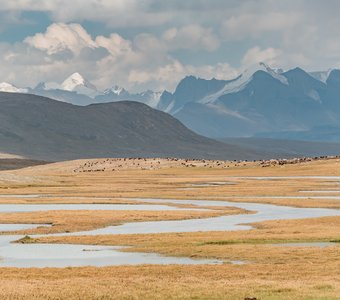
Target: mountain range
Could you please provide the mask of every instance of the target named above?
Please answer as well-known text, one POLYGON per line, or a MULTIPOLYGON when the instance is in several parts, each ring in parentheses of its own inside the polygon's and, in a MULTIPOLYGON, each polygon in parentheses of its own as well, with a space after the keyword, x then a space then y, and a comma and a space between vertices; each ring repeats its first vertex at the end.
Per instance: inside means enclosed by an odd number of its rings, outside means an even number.
POLYGON ((258 67, 242 74, 234 80, 229 81, 215 80, 204 80, 190 76, 183 79, 178 85, 174 93, 163 94, 160 102, 169 103, 165 110, 177 118, 194 131, 204 135, 217 138, 230 137, 249 137, 253 136, 292 139, 321 140, 340 140, 340 74, 340 70, 330 70, 327 75, 321 72, 310 74, 299 68, 292 69, 286 72, 272 69, 261 63, 258 67), (323 134, 318 134, 323 127, 323 134))
POLYGON ((31 94, 8 93, 0 92, 0 153, 9 153, 33 159, 52 161, 82 158, 115 157, 170 157, 224 159, 251 159, 260 158, 260 154, 253 150, 249 151, 245 148, 224 143, 198 135, 187 128, 175 118, 165 113, 138 102, 127 101, 98 104, 93 104, 86 106, 78 106, 31 94))
POLYGON ((204 79, 192 76, 188 76, 181 80, 173 93, 167 91, 159 92, 147 91, 139 93, 131 93, 121 87, 115 86, 100 92, 94 85, 78 73, 74 73, 60 84, 54 83, 40 83, 34 88, 18 88, 6 83, 0 84, 0 91, 35 94, 78 105, 83 105, 130 100, 140 102, 170 114, 196 133, 213 138, 242 137, 257 137, 306 140, 340 141, 340 70, 335 69, 322 72, 316 72, 308 73, 300 68, 296 68, 285 72, 281 69, 273 69, 262 62, 250 68, 232 80, 204 79))
POLYGON ((79 106, 31 94, 0 92, 0 153, 7 153, 4 157, 9 159, 2 159, 0 165, 7 168, 37 164, 42 160, 51 161, 84 158, 107 157, 171 157, 236 160, 245 159, 249 160, 256 159, 285 158, 304 156, 336 155, 340 153, 340 143, 325 143, 306 141, 295 141, 258 138, 224 138, 219 141, 201 136, 188 129, 179 121, 170 115, 138 102, 126 101, 79 106))
POLYGON ((123 88, 116 85, 101 91, 93 84, 79 73, 75 72, 65 79, 62 83, 50 82, 41 82, 33 88, 28 87, 24 88, 20 88, 12 84, 5 82, 0 83, 0 92, 23 93, 33 94, 50 98, 60 101, 77 105, 83 105, 83 106, 96 103, 103 103, 127 100, 140 102, 148 105, 151 107, 156 108, 163 92, 156 92, 149 90, 139 93, 131 93, 123 88))

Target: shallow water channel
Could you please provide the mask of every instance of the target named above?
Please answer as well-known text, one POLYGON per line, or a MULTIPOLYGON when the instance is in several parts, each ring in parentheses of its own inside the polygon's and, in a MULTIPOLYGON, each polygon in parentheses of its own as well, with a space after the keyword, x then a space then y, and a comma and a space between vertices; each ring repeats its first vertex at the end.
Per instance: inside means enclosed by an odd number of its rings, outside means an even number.
MULTIPOLYGON (((153 203, 191 204, 198 207, 203 206, 207 207, 212 206, 227 207, 231 206, 256 212, 252 214, 244 214, 223 216, 201 219, 195 219, 172 221, 163 221, 128 223, 117 226, 110 226, 105 228, 84 232, 78 232, 77 235, 119 234, 136 234, 159 233, 182 232, 213 231, 247 230, 252 228, 251 223, 273 220, 313 218, 327 216, 340 216, 340 210, 333 209, 313 208, 298 208, 286 206, 281 206, 266 204, 249 203, 225 201, 189 200, 159 199, 128 199, 131 200, 153 203)), ((64 236, 69 234, 60 234, 64 236)))
MULTIPOLYGON (((48 236, 66 236, 112 234, 133 234, 156 233, 214 231, 244 230, 253 228, 250 223, 279 219, 297 219, 327 216, 340 216, 340 210, 313 208, 298 208, 265 204, 247 203, 241 203, 226 201, 184 200, 162 199, 128 199, 136 201, 136 205, 106 204, 39 205, 31 204, 9 205, 0 205, 0 212, 21 212, 45 210, 63 210, 67 209, 78 210, 96 210, 100 209, 111 210, 137 209, 152 210, 173 210, 184 209, 167 206, 166 203, 179 204, 189 204, 196 205, 199 210, 201 205, 205 207, 214 206, 237 207, 255 212, 256 213, 215 217, 203 219, 196 219, 171 221, 135 222, 88 231, 74 233, 52 234, 48 236), (147 202, 153 204, 137 204, 140 202, 147 202)), ((188 258, 168 257, 146 253, 122 252, 123 247, 51 244, 16 244, 11 242, 23 236, 2 235, 0 239, 0 266, 13 267, 55 267, 78 266, 97 266, 139 264, 217 264, 222 262, 215 260, 196 260, 188 258)), ((0 231, 8 231, 26 229, 28 225, 32 228, 42 225, 26 224, 0 224, 0 231)), ((238 264, 243 262, 229 262, 238 264)))
MULTIPOLYGON (((223 262, 210 259, 202 259, 198 260, 184 257, 168 257, 150 253, 123 252, 119 251, 127 247, 102 246, 80 245, 54 244, 17 244, 12 242, 22 237, 18 235, 0 235, 0 266, 5 267, 57 267, 80 266, 96 266, 119 265, 154 264, 219 264, 223 262)), ((191 210, 206 211, 209 209, 195 208, 181 208, 173 206, 153 204, 146 205, 138 204, 0 204, 0 213, 11 213, 49 211, 68 210, 72 211, 81 210, 110 210, 165 211, 175 210, 186 211, 191 210)), ((0 224, 0 232, 13 231, 36 228, 42 226, 51 226, 47 224, 0 224)), ((34 195, 27 195, 27 197, 34 198, 34 195)))
POLYGON ((81 245, 57 244, 18 244, 10 242, 18 239, 18 236, 0 236, 0 267, 18 267, 22 268, 33 267, 66 267, 124 265, 153 264, 218 264, 223 263, 217 260, 207 259, 194 260, 194 259, 183 257, 167 257, 152 253, 125 252, 119 251, 127 247, 103 246, 81 245))

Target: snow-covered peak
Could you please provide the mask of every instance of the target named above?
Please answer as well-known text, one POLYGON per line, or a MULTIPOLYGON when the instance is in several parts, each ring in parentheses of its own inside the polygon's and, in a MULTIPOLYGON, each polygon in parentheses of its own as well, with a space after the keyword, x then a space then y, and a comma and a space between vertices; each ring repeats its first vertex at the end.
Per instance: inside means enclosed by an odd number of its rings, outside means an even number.
POLYGON ((92 90, 97 90, 95 86, 86 79, 80 74, 77 72, 71 75, 66 79, 64 81, 61 85, 61 89, 68 91, 73 91, 80 87, 85 87, 92 90))
POLYGON ((310 75, 314 78, 324 83, 326 83, 327 80, 330 74, 333 70, 334 69, 329 69, 326 71, 322 71, 310 72, 309 75, 310 75))
POLYGON ((112 93, 118 95, 118 96, 124 92, 125 92, 127 91, 123 88, 117 85, 116 85, 111 88, 105 90, 104 93, 104 94, 108 94, 112 93))
POLYGON ((159 104, 161 96, 164 93, 162 92, 155 92, 151 90, 148 90, 139 94, 141 97, 146 99, 145 105, 146 104, 153 108, 156 108, 159 104))
POLYGON ((11 84, 6 82, 2 82, 1 84, 0 82, 0 90, 1 92, 18 93, 27 93, 28 91, 28 89, 23 88, 19 88, 11 84))
POLYGON ((248 83, 252 80, 255 73, 259 71, 263 71, 269 74, 274 78, 278 80, 282 83, 288 85, 288 80, 281 74, 283 70, 279 69, 276 70, 271 68, 263 62, 259 63, 251 66, 247 69, 235 79, 230 81, 219 91, 205 97, 198 102, 203 103, 212 103, 221 96, 226 94, 235 93, 240 91, 246 87, 248 83))
POLYGON ((92 98, 102 94, 102 92, 98 91, 96 87, 89 80, 85 79, 82 75, 77 72, 71 75, 66 79, 64 81, 60 86, 60 89, 66 91, 73 92, 77 92, 78 94, 82 94, 92 98))
POLYGON ((244 81, 251 78, 255 72, 256 73, 258 71, 262 71, 266 72, 276 79, 280 81, 282 83, 288 85, 288 80, 280 73, 284 73, 282 69, 275 69, 270 67, 266 64, 264 62, 260 62, 260 63, 254 65, 245 70, 240 76, 244 78, 243 79, 244 81))

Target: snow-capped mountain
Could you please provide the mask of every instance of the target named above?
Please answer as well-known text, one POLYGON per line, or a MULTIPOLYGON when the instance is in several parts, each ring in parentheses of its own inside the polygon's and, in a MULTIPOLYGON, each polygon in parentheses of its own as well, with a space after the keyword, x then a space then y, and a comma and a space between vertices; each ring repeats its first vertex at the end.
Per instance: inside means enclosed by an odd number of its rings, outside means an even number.
MULTIPOLYGON (((224 80, 218 80, 214 79, 210 80, 199 79, 192 76, 186 77, 178 86, 174 94, 186 94, 182 90, 184 85, 192 86, 195 89, 197 89, 197 84, 207 86, 207 90, 203 93, 194 96, 195 100, 194 102, 205 104, 213 103, 220 97, 224 95, 229 94, 236 93, 241 91, 253 80, 253 76, 256 72, 261 71, 265 72, 269 74, 274 78, 278 80, 282 83, 287 85, 288 83, 287 79, 282 74, 283 72, 281 68, 276 70, 271 68, 263 62, 254 65, 247 69, 237 77, 234 79, 226 81, 224 80), (187 82, 192 81, 189 83, 187 82)), ((171 101, 165 111, 175 114, 175 113, 179 112, 182 107, 178 104, 178 100, 174 99, 175 100, 171 101)), ((182 104, 186 103, 184 101, 182 104)))
POLYGON ((284 84, 288 84, 287 79, 281 75, 282 71, 280 68, 278 71, 271 68, 264 63, 261 63, 254 65, 247 69, 240 75, 235 79, 228 82, 222 89, 215 93, 205 97, 198 102, 203 103, 211 103, 223 95, 234 93, 238 92, 245 88, 249 82, 253 79, 253 76, 256 72, 261 71, 267 72, 269 74, 274 78, 278 80, 284 84))
MULTIPOLYGON (((131 93, 122 87, 115 85, 103 91, 99 91, 91 82, 78 73, 73 74, 59 84, 54 82, 40 83, 35 88, 22 89, 6 83, 0 84, 0 91, 6 91, 35 94, 78 105, 86 105, 94 103, 114 102, 124 100, 128 100, 140 102, 173 115, 188 127, 198 133, 211 137, 242 137, 258 135, 264 136, 289 138, 303 135, 311 139, 315 137, 314 133, 318 132, 317 139, 328 138, 324 131, 340 132, 340 70, 333 69, 323 72, 317 72, 307 73, 299 67, 285 72, 280 69, 274 69, 263 63, 259 63, 246 70, 232 80, 203 79, 192 76, 187 76, 180 81, 173 93, 166 91, 162 92, 147 91, 139 93, 131 93), (321 126, 322 130, 313 129, 321 126)), ((332 138, 340 141, 340 137, 332 138)))
POLYGON ((146 91, 135 95, 138 97, 144 100, 143 102, 153 108, 157 108, 159 106, 161 95, 162 97, 163 92, 157 92, 150 90, 148 90, 146 91))
POLYGON ((125 100, 130 100, 144 103, 154 108, 158 105, 162 92, 154 92, 149 90, 141 93, 130 93, 122 87, 115 85, 103 91, 98 90, 95 85, 79 73, 75 72, 59 84, 55 82, 42 82, 33 88, 28 88, 26 92, 29 93, 47 97, 76 105, 87 105, 95 103, 115 102, 125 100))
POLYGON ((99 103, 108 102, 112 102, 125 100, 129 100, 143 103, 153 108, 157 108, 157 107, 159 103, 162 92, 156 92, 149 90, 139 93, 131 93, 126 90, 123 88, 116 85, 109 89, 106 89, 102 95, 99 95, 95 97, 95 101, 99 103))
POLYGON ((6 82, 2 82, 1 84, 0 82, 0 92, 4 92, 17 93, 27 93, 28 91, 28 89, 24 88, 19 88, 11 84, 6 82))
POLYGON ((60 89, 65 91, 76 92, 80 94, 83 94, 93 98, 98 95, 103 93, 98 91, 94 84, 92 84, 89 80, 85 79, 82 75, 77 72, 75 73, 74 73, 64 80, 60 86, 60 89))
POLYGON ((96 87, 92 84, 80 74, 77 72, 75 72, 67 78, 65 79, 61 85, 61 87, 63 90, 72 91, 79 87, 85 87, 96 90, 96 87))
POLYGON ((92 83, 77 72, 71 75, 65 79, 62 83, 50 82, 40 82, 36 87, 28 89, 28 93, 34 94, 51 98, 57 100, 77 105, 88 105, 95 102, 94 98, 97 96, 102 94, 92 83))
POLYGON ((111 88, 104 90, 104 95, 107 95, 112 93, 119 96, 121 94, 127 92, 125 89, 117 85, 116 85, 111 88))
MULTIPOLYGON (((174 93, 164 92, 159 102, 158 108, 170 113, 184 123, 188 127, 201 134, 212 137, 229 137, 261 135, 266 136, 279 137, 280 135, 275 133, 285 132, 284 138, 295 137, 297 132, 308 132, 309 139, 314 138, 310 130, 317 126, 340 126, 340 104, 338 100, 340 96, 340 70, 333 70, 310 74, 299 68, 292 69, 286 72, 279 69, 273 69, 263 63, 261 63, 250 68, 234 79, 229 81, 213 79, 209 80, 188 76, 181 80, 174 93)), ((336 139, 340 140, 340 136, 336 139)))
POLYGON ((311 76, 320 81, 326 83, 327 80, 330 74, 333 70, 334 69, 330 69, 326 71, 322 71, 310 72, 309 73, 311 76))

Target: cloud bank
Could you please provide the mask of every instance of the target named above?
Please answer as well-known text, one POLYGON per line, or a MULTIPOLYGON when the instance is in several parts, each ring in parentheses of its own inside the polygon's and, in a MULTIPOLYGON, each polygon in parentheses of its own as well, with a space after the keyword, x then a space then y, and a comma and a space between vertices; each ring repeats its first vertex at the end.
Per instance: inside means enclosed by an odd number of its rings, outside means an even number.
POLYGON ((132 90, 138 91, 149 88, 158 90, 173 89, 181 78, 190 74, 206 78, 214 77, 228 79, 235 77, 245 68, 252 64, 263 61, 275 67, 289 68, 299 66, 311 70, 321 70, 340 66, 340 20, 337 15, 340 8, 340 1, 328 0, 327 5, 321 0, 297 0, 293 1, 259 0, 230 1, 214 0, 161 1, 157 0, 76 0, 72 1, 60 0, 49 1, 39 0, 28 0, 6 1, 0 0, 0 35, 15 37, 15 31, 36 26, 39 21, 37 17, 30 17, 30 13, 38 13, 49 19, 49 25, 13 42, 3 38, 0 42, 0 81, 8 81, 20 86, 33 86, 40 81, 60 81, 75 71, 82 73, 99 87, 103 88, 118 84, 132 90))

